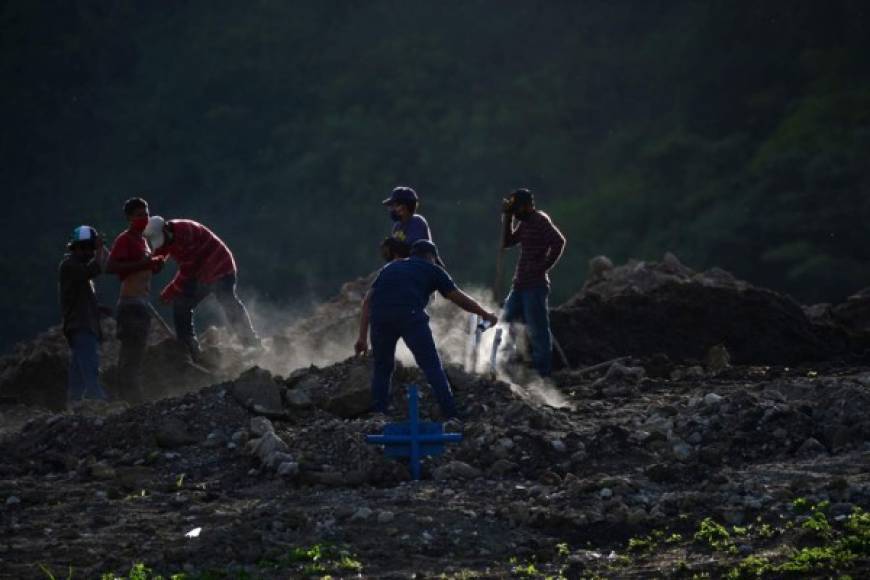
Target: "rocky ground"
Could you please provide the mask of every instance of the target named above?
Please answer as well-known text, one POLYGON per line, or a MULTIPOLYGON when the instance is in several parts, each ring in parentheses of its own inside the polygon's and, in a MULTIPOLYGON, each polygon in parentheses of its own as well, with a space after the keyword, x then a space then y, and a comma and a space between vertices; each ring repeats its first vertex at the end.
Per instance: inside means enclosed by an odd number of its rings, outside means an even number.
MULTIPOLYGON (((747 578, 796 576, 861 578, 870 571, 870 367, 863 319, 870 293, 858 293, 845 304, 801 307, 789 298, 742 282, 721 271, 693 272, 668 255, 659 263, 593 261, 588 283, 575 298, 553 311, 554 328, 573 370, 561 369, 550 382, 531 381, 503 358, 496 380, 481 357, 475 374, 454 363, 447 368, 466 420, 446 424, 465 438, 424 463, 422 481, 413 482, 405 463, 384 458, 382 448, 365 443, 365 435, 380 433, 387 418, 369 414, 369 360, 340 358, 350 349, 358 301, 368 282, 359 279, 285 335, 268 338, 266 352, 251 359, 215 329, 203 336, 212 356, 208 373, 188 366, 167 338, 155 333, 149 353, 151 402, 131 409, 119 402, 61 411, 66 347, 56 328, 0 360, 0 578, 218 578, 357 577, 747 578)), ((467 324, 445 301, 434 302, 433 320, 446 360, 463 363, 467 324)), ((416 367, 399 365, 390 421, 405 418, 405 384, 422 385, 422 416, 437 419, 439 413, 416 367)), ((117 344, 108 338, 103 360, 112 361, 117 344)))
MULTIPOLYGON (((870 572, 870 520, 859 512, 870 504, 870 367, 663 367, 655 361, 626 361, 599 373, 560 372, 553 385, 567 398, 562 409, 541 404, 532 387, 520 387, 451 369, 451 377, 468 418, 461 427, 465 440, 426 462, 422 482, 412 482, 404 464, 384 459, 379 449, 364 442, 364 434, 380 432, 384 419, 366 414, 367 363, 350 360, 330 367, 304 369, 284 379, 256 369, 233 381, 132 409, 85 409, 75 414, 47 414, 31 420, 0 442, 0 576, 12 578, 66 577, 71 565, 75 578, 92 578, 108 571, 122 576, 138 563, 163 574, 184 573, 190 578, 335 576, 342 577, 502 577, 506 576, 623 577, 715 577, 761 570, 776 578, 792 567, 810 576, 848 574, 856 578, 870 572)), ((398 371, 403 383, 418 381, 416 368, 398 371)), ((433 412, 424 388, 424 414, 433 412)))

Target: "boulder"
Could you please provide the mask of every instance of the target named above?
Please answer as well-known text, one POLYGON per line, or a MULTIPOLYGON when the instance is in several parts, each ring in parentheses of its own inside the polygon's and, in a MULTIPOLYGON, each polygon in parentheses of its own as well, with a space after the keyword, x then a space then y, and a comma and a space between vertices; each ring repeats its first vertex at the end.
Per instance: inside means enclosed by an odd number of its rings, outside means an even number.
POLYGON ((344 380, 339 386, 337 392, 326 399, 323 403, 324 410, 344 418, 354 418, 369 411, 372 404, 370 380, 370 372, 367 365, 358 364, 352 367, 344 380))
POLYGON ((267 414, 272 413, 283 414, 282 397, 282 387, 277 383, 269 372, 258 367, 252 367, 233 382, 230 391, 233 397, 242 405, 249 409, 258 408, 261 414, 267 414))
POLYGON ((274 427, 271 421, 267 417, 253 417, 250 422, 250 428, 251 434, 255 437, 262 437, 268 433, 274 433, 274 427))

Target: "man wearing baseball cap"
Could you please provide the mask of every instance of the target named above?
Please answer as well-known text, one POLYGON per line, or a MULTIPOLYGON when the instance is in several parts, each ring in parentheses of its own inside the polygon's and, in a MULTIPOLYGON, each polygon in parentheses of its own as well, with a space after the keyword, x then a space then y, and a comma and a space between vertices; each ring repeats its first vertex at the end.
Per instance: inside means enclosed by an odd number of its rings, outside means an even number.
POLYGON ((549 320, 548 299, 550 284, 548 273, 561 256, 565 245, 565 238, 552 222, 548 215, 536 208, 533 194, 527 189, 516 189, 503 203, 503 225, 502 248, 520 245, 520 255, 516 268, 511 291, 505 301, 503 318, 508 322, 521 321, 525 323, 531 340, 533 366, 543 378, 551 375, 552 361, 552 345, 549 320), (513 227, 514 219, 519 223, 513 227))
POLYGON ((370 325, 374 366, 372 380, 373 410, 387 413, 391 378, 395 363, 395 347, 400 338, 405 342, 433 390, 445 418, 457 417, 454 398, 434 342, 425 308, 432 293, 437 291, 464 310, 476 314, 493 324, 498 320, 495 315, 486 311, 472 298, 460 290, 440 264, 437 248, 430 240, 418 240, 411 247, 410 258, 394 260, 382 268, 363 301, 359 336, 354 350, 358 355, 367 352, 370 325))
POLYGON ((99 344, 102 339, 100 317, 103 310, 98 304, 92 280, 102 272, 107 256, 101 237, 92 226, 83 225, 75 228, 67 246, 68 252, 59 265, 59 299, 62 315, 63 332, 70 347, 70 356, 68 380, 68 399, 71 404, 86 399, 106 400, 106 395, 99 382, 99 344))
POLYGON ((144 399, 141 383, 142 367, 146 351, 151 319, 150 294, 152 274, 158 272, 164 263, 162 259, 152 256, 143 233, 149 221, 148 203, 142 198, 134 197, 124 203, 124 213, 129 225, 115 240, 109 255, 106 271, 117 275, 121 282, 116 318, 117 322, 117 337, 121 344, 118 359, 118 385, 120 398, 132 404, 141 403, 144 399))
POLYGON ((419 203, 419 198, 414 189, 404 186, 400 186, 393 189, 390 196, 381 202, 388 208, 390 217, 393 222, 391 237, 404 244, 409 251, 414 242, 418 240, 432 240, 430 230, 427 222, 423 216, 416 213, 419 203))

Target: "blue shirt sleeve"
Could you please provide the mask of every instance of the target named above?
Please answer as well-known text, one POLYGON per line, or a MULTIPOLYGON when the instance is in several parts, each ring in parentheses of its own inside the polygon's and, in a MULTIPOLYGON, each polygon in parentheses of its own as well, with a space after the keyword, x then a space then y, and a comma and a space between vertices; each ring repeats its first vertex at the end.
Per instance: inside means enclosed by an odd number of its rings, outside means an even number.
POLYGON ((432 266, 434 274, 435 287, 441 295, 445 297, 452 291, 458 289, 456 284, 445 270, 438 266, 433 264, 432 266))
POLYGON ((406 242, 410 245, 417 241, 422 239, 431 240, 430 232, 426 219, 419 215, 413 215, 409 221, 405 229, 406 242))

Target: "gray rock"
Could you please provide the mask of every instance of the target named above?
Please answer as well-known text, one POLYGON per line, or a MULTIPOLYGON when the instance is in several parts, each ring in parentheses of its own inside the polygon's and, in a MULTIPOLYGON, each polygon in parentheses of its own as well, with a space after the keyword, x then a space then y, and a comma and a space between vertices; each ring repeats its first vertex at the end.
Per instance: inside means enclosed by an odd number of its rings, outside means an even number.
POLYGON ((731 359, 730 353, 724 345, 720 344, 714 346, 709 349, 705 356, 704 365, 707 371, 713 375, 718 374, 730 367, 731 359))
POLYGON ((441 466, 433 471, 433 476, 436 480, 459 479, 473 479, 481 476, 482 472, 466 463, 455 460, 441 466))
POLYGON ((230 387, 230 392, 237 402, 251 410, 258 406, 261 411, 280 413, 282 409, 281 386, 277 383, 269 372, 258 367, 253 367, 241 375, 230 387))
POLYGON ((170 417, 163 420, 155 433, 155 441, 160 448, 171 449, 185 446, 196 442, 196 438, 189 432, 187 423, 178 418, 170 417))
POLYGON ((704 403, 709 406, 716 406, 720 404, 724 397, 712 392, 705 395, 704 399, 704 403))
POLYGON ((565 444, 562 440, 556 439, 550 442, 551 446, 556 452, 563 453, 568 449, 565 444))
POLYGON ((21 499, 14 495, 12 495, 6 498, 6 505, 11 507, 12 506, 18 505, 21 503, 21 499))
POLYGON ((518 465, 505 459, 499 459, 489 468, 488 473, 492 476, 500 477, 518 470, 518 465))
POLYGON ((250 454, 259 458, 262 463, 266 464, 275 453, 288 453, 288 446, 273 432, 269 432, 260 438, 251 440, 247 445, 247 449, 250 454))
POLYGON ((276 470, 283 464, 288 463, 294 463, 294 457, 288 453, 280 451, 276 451, 267 457, 264 462, 266 466, 276 470))
POLYGON ((369 508, 364 506, 356 510, 354 514, 350 518, 351 521, 367 521, 372 515, 374 511, 369 508))
POLYGON ((823 444, 813 437, 808 437, 801 445, 797 451, 797 455, 801 457, 809 457, 825 453, 827 450, 823 444))
POLYGON ((606 487, 601 489, 599 493, 599 497, 603 499, 610 499, 613 495, 613 491, 609 488, 606 487))
POLYGON ((384 524, 392 522, 394 520, 395 516, 393 512, 385 510, 378 512, 377 521, 380 524, 384 524))
POLYGON ((339 386, 337 393, 324 401, 323 406, 324 410, 344 418, 354 418, 369 411, 372 404, 370 380, 370 371, 366 365, 357 365, 352 368, 345 379, 339 386))
POLYGON ((289 407, 297 409, 303 409, 310 408, 313 404, 311 397, 306 390, 297 388, 291 390, 285 391, 284 398, 285 402, 289 407))
MULTIPOLYGON (((258 416, 259 417, 253 417, 250 422, 250 432, 256 437, 262 437, 268 433, 274 433, 274 427, 271 421, 267 418, 258 416)), ((236 441, 236 435, 234 434, 233 440, 236 441)), ((241 439, 240 435, 239 439, 241 439)))
POLYGON ((220 432, 215 431, 209 434, 204 444, 208 448, 216 448, 223 447, 226 443, 226 437, 220 432))
POLYGON ((688 444, 683 441, 679 440, 675 440, 672 445, 672 450, 674 457, 679 460, 684 461, 690 458, 692 454, 692 448, 688 444))
POLYGON ((287 461, 282 463, 278 466, 277 473, 282 476, 287 477, 294 477, 299 474, 299 464, 293 461, 287 461))

